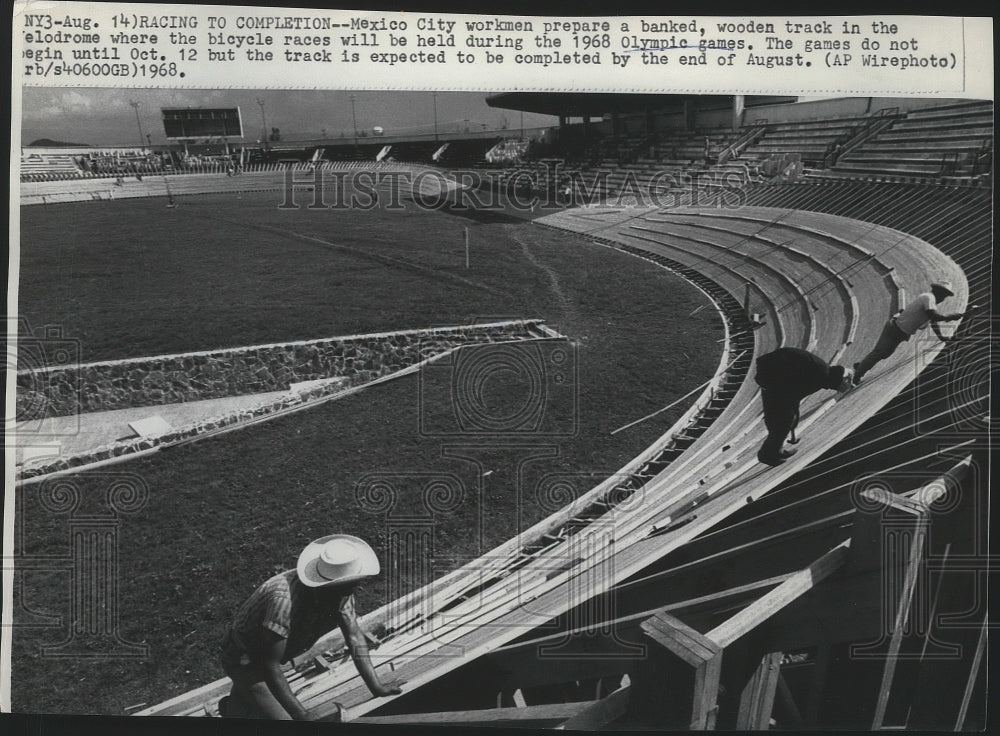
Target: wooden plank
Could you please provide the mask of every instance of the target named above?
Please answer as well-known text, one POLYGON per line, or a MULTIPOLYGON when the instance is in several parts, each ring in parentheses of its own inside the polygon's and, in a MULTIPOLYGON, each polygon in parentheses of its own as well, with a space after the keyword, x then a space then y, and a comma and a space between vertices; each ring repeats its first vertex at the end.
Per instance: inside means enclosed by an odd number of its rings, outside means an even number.
POLYGON ((773 652, 765 655, 744 688, 741 694, 736 724, 736 730, 767 730, 770 721, 780 672, 780 666, 783 655, 781 652, 773 652))
POLYGON ((661 611, 640 624, 641 629, 655 642, 688 663, 695 666, 715 656, 721 648, 714 642, 673 616, 661 611))
POLYGON ((353 719, 351 723, 371 726, 400 725, 486 726, 499 727, 504 725, 531 726, 549 726, 564 722, 589 707, 601 702, 581 702, 487 709, 404 714, 387 716, 366 716, 353 719))
POLYGON ((878 595, 885 581, 880 571, 874 571, 855 577, 840 576, 812 590, 765 622, 755 634, 769 650, 792 651, 808 648, 825 639, 832 643, 851 641, 870 641, 878 638, 885 631, 882 620, 883 604, 878 595))
POLYGON ((801 728, 803 724, 803 719, 801 714, 790 689, 782 673, 779 671, 777 677, 777 686, 778 692, 786 706, 790 712, 792 721, 791 726, 794 728, 801 728))
POLYGON ((664 609, 655 609, 625 616, 595 626, 610 626, 625 643, 621 643, 613 636, 590 637, 585 635, 595 627, 583 627, 501 647, 484 656, 483 660, 491 669, 491 674, 497 687, 508 688, 519 685, 530 686, 546 682, 558 682, 593 678, 617 673, 625 666, 631 667, 636 658, 630 642, 637 639, 642 621, 649 618, 660 610, 671 612, 715 605, 726 605, 733 597, 747 595, 766 588, 772 588, 787 579, 790 575, 782 575, 708 595, 671 604, 664 609), (538 658, 538 648, 547 645, 560 644, 560 653, 564 656, 538 658))
POLYGON ((628 707, 630 695, 630 684, 616 690, 600 700, 586 705, 577 713, 554 728, 561 730, 588 731, 600 730, 626 713, 628 707))
POLYGON ((894 677, 897 660, 902 643, 904 629, 909 616, 913 598, 923 561, 924 546, 927 532, 925 524, 927 516, 925 512, 921 511, 919 505, 910 502, 913 506, 917 506, 918 510, 914 512, 910 506, 902 507, 906 512, 914 514, 914 532, 910 545, 902 589, 897 602, 896 613, 879 691, 873 722, 872 730, 877 730, 882 727, 894 677))
POLYGON ((722 659, 723 655, 721 651, 696 669, 691 721, 691 730, 714 730, 718 706, 717 705, 722 659))
POLYGON ((847 558, 851 540, 846 540, 811 565, 793 576, 739 613, 708 632, 705 636, 724 648, 739 638, 814 587, 842 566, 847 558))
POLYGON ((985 652, 988 636, 988 618, 984 618, 969 674, 963 694, 961 704, 955 725, 955 731, 965 730, 965 723, 976 682, 985 652))

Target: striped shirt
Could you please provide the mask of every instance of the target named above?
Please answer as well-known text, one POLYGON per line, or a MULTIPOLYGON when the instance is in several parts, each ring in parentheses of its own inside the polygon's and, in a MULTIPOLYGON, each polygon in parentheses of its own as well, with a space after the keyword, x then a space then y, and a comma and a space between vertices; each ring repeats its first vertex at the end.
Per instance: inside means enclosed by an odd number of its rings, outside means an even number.
POLYGON ((245 665, 262 662, 268 645, 263 636, 268 630, 287 641, 283 661, 287 661, 309 649, 320 637, 337 627, 345 617, 354 617, 354 594, 343 595, 332 589, 309 588, 300 582, 295 570, 289 570, 272 577, 259 586, 239 608, 222 643, 222 658, 225 663, 245 665))
POLYGON ((895 324, 906 335, 912 335, 927 326, 930 319, 929 312, 937 309, 937 303, 933 293, 927 292, 919 295, 904 308, 895 318, 895 324))

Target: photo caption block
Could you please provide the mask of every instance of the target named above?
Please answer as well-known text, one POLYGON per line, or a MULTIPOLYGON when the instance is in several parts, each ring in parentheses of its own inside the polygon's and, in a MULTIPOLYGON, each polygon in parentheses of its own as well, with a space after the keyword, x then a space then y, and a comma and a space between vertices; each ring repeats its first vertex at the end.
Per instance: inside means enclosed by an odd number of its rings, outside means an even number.
POLYGON ((356 89, 521 90, 527 91, 720 92, 820 94, 992 94, 992 28, 987 18, 894 16, 808 17, 737 16, 636 16, 577 18, 349 11, 278 8, 57 2, 40 5, 20 2, 14 8, 14 64, 25 85, 202 88, 218 86, 297 89, 328 88, 333 78, 340 87, 356 89))

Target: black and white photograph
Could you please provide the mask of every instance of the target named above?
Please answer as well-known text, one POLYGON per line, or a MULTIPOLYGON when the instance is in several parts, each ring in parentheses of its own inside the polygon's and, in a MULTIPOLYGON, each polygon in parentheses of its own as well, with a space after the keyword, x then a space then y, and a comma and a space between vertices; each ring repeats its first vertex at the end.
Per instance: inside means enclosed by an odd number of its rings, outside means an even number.
POLYGON ((362 19, 256 7, 215 17, 189 5, 172 15, 53 6, 14 13, 15 73, 7 332, 2 710, 7 713, 112 716, 137 733, 166 717, 215 719, 233 733, 258 733, 263 721, 294 720, 401 730, 410 726, 579 731, 981 731, 987 728, 993 213, 993 101, 990 93, 850 90, 762 85, 795 66, 860 76, 859 65, 930 76, 965 64, 899 21, 856 18, 549 18, 381 13, 362 19), (708 67, 693 89, 518 85, 511 63, 532 79, 573 69, 708 67), (383 88, 330 76, 326 86, 286 87, 254 76, 267 65, 367 63, 385 65, 383 88), (224 85, 189 87, 181 78, 215 64, 224 85), (447 78, 475 55, 478 89, 447 78), (758 76, 758 89, 726 83, 727 64, 758 76))

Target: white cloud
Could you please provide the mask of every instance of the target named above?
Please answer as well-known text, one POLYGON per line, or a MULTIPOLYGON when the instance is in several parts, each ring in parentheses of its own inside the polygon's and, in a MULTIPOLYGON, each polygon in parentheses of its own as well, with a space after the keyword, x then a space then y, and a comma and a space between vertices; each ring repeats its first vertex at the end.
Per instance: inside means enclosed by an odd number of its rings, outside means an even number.
POLYGON ((51 89, 42 91, 44 97, 48 98, 31 105, 25 104, 22 109, 24 118, 32 120, 43 120, 85 115, 96 109, 95 98, 89 94, 83 94, 76 90, 56 90, 51 89))

